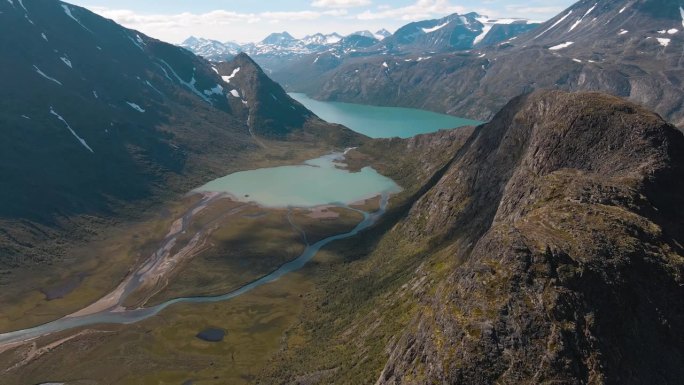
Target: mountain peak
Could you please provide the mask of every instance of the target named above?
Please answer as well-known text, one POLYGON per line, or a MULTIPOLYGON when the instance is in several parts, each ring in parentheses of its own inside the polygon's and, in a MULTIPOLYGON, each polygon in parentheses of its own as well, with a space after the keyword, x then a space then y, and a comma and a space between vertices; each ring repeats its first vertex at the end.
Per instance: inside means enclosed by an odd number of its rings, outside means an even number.
POLYGON ((280 45, 286 43, 290 43, 296 40, 292 35, 285 31, 278 33, 272 33, 265 38, 261 43, 269 45, 280 45))

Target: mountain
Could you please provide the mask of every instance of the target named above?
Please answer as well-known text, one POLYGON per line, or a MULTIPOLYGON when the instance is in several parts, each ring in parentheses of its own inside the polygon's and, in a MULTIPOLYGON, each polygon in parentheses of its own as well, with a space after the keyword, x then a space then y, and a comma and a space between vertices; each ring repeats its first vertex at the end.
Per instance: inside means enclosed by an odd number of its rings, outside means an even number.
POLYGON ((191 189, 238 166, 242 160, 263 150, 258 134, 279 140, 311 129, 307 137, 296 139, 301 143, 325 136, 331 129, 299 104, 282 93, 282 89, 265 76, 256 64, 240 55, 234 60, 244 72, 260 74, 253 83, 250 79, 240 82, 241 102, 235 103, 230 84, 212 64, 182 48, 155 40, 136 31, 124 28, 85 9, 57 1, 27 2, 0 2, 0 64, 7 75, 0 78, 0 126, 4 135, 0 145, 0 260, 0 269, 15 267, 38 260, 57 258, 71 233, 76 238, 95 231, 94 225, 125 214, 122 210, 130 210, 191 189), (279 98, 278 122, 259 109, 260 104, 272 106, 270 93, 279 98), (58 243, 47 247, 41 241, 58 243))
POLYGON ((383 40, 383 39, 392 35, 393 34, 386 29, 384 28, 381 29, 375 32, 374 37, 379 40, 383 40))
POLYGON ((300 40, 308 47, 322 47, 330 45, 338 42, 344 37, 336 33, 328 34, 317 33, 317 34, 306 36, 300 40))
POLYGON ((382 30, 378 30, 375 34, 367 30, 359 31, 350 34, 349 36, 358 35, 356 36, 361 36, 374 39, 380 41, 389 36, 391 36, 391 33, 385 29, 380 29, 382 30))
MULTIPOLYGON (((443 18, 410 23, 400 28, 392 35, 379 39, 367 30, 351 35, 345 39, 364 38, 362 42, 354 44, 339 43, 327 51, 311 53, 294 59, 273 68, 270 75, 289 90, 308 93, 323 98, 335 98, 337 89, 327 91, 337 85, 326 84, 326 80, 336 81, 337 76, 344 77, 352 70, 355 75, 359 65, 364 65, 360 57, 372 64, 371 68, 387 69, 384 64, 410 62, 430 58, 436 54, 447 52, 451 53, 468 51, 474 48, 485 48, 494 46, 532 30, 539 25, 522 19, 492 19, 472 12, 464 15, 453 14, 443 18)), ((372 104, 392 104, 381 97, 372 102, 360 94, 357 99, 372 104)), ((358 92, 358 82, 353 81, 356 92, 351 89, 339 89, 339 97, 342 101, 348 93, 358 92)), ((366 82, 376 82, 377 73, 369 74, 373 79, 365 79, 365 75, 358 75, 366 82)), ((372 92, 383 92, 380 88, 371 87, 372 92)), ((421 98, 413 102, 420 102, 421 98)), ((396 92, 396 87, 391 91, 396 92)))
MULTIPOLYGON (((580 1, 534 30, 489 47, 478 47, 470 52, 402 55, 344 61, 317 73, 317 80, 307 83, 289 82, 288 78, 297 79, 297 63, 273 76, 291 90, 306 92, 320 99, 416 107, 487 121, 514 96, 536 89, 551 88, 573 91, 578 90, 601 91, 624 97, 650 107, 678 126, 684 126, 684 92, 681 87, 684 77, 680 52, 684 44, 683 2, 669 0, 580 1)), ((395 32, 409 44, 409 30, 395 32)), ((425 37, 420 33, 416 39, 425 37)))
POLYGON ((523 19, 493 19, 474 13, 469 13, 463 15, 455 14, 439 19, 421 21, 408 24, 397 30, 392 36, 388 38, 383 42, 394 50, 401 51, 418 51, 422 52, 448 50, 466 50, 478 45, 494 44, 535 28, 539 25, 523 19))
POLYGON ((271 34, 261 41, 261 45, 272 45, 286 47, 292 46, 298 41, 286 31, 281 33, 273 33, 271 34))
POLYGON ((239 44, 232 42, 225 42, 225 43, 214 40, 206 39, 202 38, 190 37, 180 44, 180 46, 189 50, 195 54, 211 61, 224 61, 229 60, 236 56, 242 49, 239 44))
POLYGON ((217 63, 216 68, 227 85, 229 103, 235 111, 245 107, 241 113, 243 119, 248 122, 250 133, 258 136, 273 137, 285 137, 293 131, 302 127, 315 116, 303 106, 289 97, 282 87, 270 79, 252 59, 244 53, 240 53, 235 59, 229 62, 217 63))
POLYGON ((495 383, 622 384, 677 383, 684 373, 684 287, 681 273, 684 263, 684 135, 653 112, 619 98, 598 93, 539 91, 512 100, 488 123, 477 128, 432 134, 406 140, 386 140, 359 148, 360 156, 378 157, 389 175, 403 175, 421 186, 409 189, 407 205, 395 206, 394 219, 380 226, 385 230, 342 246, 352 250, 340 273, 323 281, 319 294, 310 300, 311 314, 302 318, 303 330, 292 341, 307 337, 305 345, 290 346, 275 358, 260 383, 490 384, 495 383))

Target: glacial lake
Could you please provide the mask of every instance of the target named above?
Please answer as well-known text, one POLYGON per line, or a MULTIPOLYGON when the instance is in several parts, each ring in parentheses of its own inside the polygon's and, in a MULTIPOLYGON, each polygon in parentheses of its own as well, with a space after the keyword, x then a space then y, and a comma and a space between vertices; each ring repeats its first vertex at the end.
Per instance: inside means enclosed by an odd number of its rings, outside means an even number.
POLYGON ((343 163, 344 153, 334 153, 310 160, 301 165, 264 168, 234 173, 214 180, 196 189, 199 192, 218 192, 231 194, 237 201, 254 202, 266 207, 311 207, 332 204, 344 205, 383 194, 399 193, 402 189, 391 179, 380 174, 371 167, 366 167, 357 172, 349 172, 343 163))
POLYGON ((417 109, 392 107, 386 107, 336 102, 326 102, 315 100, 302 93, 288 93, 291 97, 302 104, 322 119, 332 123, 341 124, 357 132, 373 138, 385 138, 394 137, 407 138, 420 134, 434 132, 440 130, 480 124, 483 122, 417 109))

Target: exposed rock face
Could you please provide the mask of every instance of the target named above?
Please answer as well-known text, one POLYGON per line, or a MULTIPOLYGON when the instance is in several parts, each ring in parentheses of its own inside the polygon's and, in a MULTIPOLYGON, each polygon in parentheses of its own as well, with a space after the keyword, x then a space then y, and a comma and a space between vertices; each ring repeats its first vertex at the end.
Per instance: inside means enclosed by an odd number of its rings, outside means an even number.
POLYGON ((601 94, 546 91, 515 99, 488 124, 479 128, 439 182, 417 201, 398 230, 415 239, 431 239, 442 246, 461 245, 453 255, 455 266, 446 281, 438 283, 433 294, 422 294, 419 312, 406 331, 389 346, 390 357, 377 384, 457 383, 462 384, 505 383, 619 384, 676 383, 684 374, 684 279, 684 136, 657 116, 631 103, 601 94))

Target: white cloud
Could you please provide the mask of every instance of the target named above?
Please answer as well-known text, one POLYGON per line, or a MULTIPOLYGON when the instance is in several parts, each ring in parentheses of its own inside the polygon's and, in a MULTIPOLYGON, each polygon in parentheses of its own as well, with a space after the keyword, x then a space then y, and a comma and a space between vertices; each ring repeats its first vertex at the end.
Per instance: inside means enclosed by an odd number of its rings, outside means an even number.
POLYGON ((357 19, 364 20, 393 19, 410 20, 414 20, 438 16, 442 17, 449 14, 468 12, 465 8, 461 6, 451 4, 450 0, 418 0, 413 4, 408 6, 395 8, 387 7, 383 7, 377 11, 367 10, 357 15, 357 19))
POLYGON ((370 5, 372 3, 371 0, 315 0, 310 4, 315 7, 334 8, 348 8, 364 6, 370 5))

